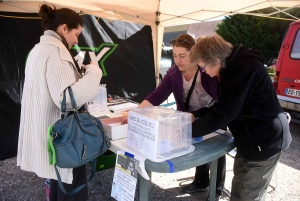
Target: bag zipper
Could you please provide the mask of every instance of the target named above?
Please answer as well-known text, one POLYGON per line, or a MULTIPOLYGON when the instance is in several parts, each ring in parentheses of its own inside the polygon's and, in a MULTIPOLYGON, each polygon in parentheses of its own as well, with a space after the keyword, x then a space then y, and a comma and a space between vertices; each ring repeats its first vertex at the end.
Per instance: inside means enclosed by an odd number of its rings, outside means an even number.
POLYGON ((83 151, 81 160, 82 162, 84 158, 86 153, 86 145, 83 146, 83 151))

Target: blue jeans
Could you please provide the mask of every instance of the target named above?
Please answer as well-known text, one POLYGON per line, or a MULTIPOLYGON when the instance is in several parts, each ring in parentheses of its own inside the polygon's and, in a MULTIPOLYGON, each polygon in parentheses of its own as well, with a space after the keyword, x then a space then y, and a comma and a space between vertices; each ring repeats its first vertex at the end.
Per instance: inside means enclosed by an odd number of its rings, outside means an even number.
POLYGON ((235 157, 233 170, 234 176, 232 182, 231 198, 230 201, 262 201, 266 200, 267 189, 272 177, 273 173, 280 158, 281 153, 278 154, 269 159, 262 161, 250 161, 243 158, 237 153, 235 157))

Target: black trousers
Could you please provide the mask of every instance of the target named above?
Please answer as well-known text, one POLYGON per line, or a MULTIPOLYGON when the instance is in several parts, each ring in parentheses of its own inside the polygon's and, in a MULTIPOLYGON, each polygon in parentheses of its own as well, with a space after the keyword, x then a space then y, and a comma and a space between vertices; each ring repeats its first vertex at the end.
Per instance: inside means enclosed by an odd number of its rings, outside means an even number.
MULTIPOLYGON (((77 193, 73 195, 68 195, 62 192, 58 184, 57 180, 50 179, 50 201, 86 201, 88 198, 88 189, 86 185, 82 190, 81 190, 77 193)), ((84 166, 78 167, 73 169, 73 180, 72 184, 69 184, 63 183, 63 185, 67 192, 70 192, 77 187, 87 182, 86 173, 86 165, 82 165, 84 166)))
MULTIPOLYGON (((216 188, 216 194, 221 195, 222 195, 222 191, 224 187, 225 180, 226 166, 226 154, 218 159, 217 171, 216 188)), ((196 169, 195 178, 193 182, 193 184, 194 184, 202 188, 205 188, 209 186, 209 164, 203 164, 205 165, 197 166, 196 169)))

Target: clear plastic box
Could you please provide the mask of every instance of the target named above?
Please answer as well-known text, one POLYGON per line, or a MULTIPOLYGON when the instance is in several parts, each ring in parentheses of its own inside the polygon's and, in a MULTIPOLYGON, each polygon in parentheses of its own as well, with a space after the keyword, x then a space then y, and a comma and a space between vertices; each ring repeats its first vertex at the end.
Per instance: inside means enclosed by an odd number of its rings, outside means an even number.
POLYGON ((130 110, 128 116, 128 128, 126 146, 141 154, 151 160, 157 162, 163 161, 183 155, 191 152, 195 149, 192 144, 192 123, 192 115, 188 113, 182 112, 167 108, 153 106, 144 108, 130 110))
POLYGON ((101 105, 99 106, 107 107, 107 91, 105 87, 99 86, 98 91, 98 92, 93 99, 93 104, 96 105, 101 105))
POLYGON ((95 116, 99 116, 99 115, 108 111, 107 100, 107 91, 106 87, 100 86, 99 85, 98 92, 93 98, 91 102, 89 102, 89 110, 91 114, 95 116))

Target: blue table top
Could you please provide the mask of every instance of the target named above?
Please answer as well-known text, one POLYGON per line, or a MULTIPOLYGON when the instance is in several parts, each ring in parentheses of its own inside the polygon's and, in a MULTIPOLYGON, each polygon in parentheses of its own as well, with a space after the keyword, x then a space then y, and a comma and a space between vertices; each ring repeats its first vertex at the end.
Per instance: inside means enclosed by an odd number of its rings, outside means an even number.
MULTIPOLYGON (((194 144, 195 148, 194 152, 169 160, 173 164, 173 168, 174 172, 177 172, 208 163, 224 155, 234 149, 234 140, 230 137, 226 135, 220 135, 208 139, 198 143, 194 144)), ((166 173, 170 173, 170 164, 167 162, 153 162, 149 160, 145 160, 145 169, 152 172, 166 173)))

